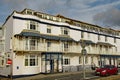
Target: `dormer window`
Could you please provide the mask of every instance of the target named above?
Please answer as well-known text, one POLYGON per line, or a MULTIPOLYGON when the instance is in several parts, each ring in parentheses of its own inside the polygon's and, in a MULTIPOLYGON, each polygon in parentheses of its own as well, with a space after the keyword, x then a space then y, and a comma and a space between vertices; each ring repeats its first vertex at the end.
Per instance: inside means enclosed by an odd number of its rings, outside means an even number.
POLYGON ((27 14, 33 15, 32 14, 34 13, 31 11, 27 10, 27 14))

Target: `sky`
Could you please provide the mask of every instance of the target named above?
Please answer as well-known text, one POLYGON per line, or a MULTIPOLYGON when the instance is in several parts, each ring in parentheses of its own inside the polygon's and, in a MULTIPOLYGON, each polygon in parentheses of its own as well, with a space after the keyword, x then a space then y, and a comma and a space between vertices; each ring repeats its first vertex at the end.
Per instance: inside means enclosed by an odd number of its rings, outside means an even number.
POLYGON ((78 20, 92 24, 98 25, 104 27, 116 29, 118 30, 119 29, 120 31, 120 0, 0 0, 0 25, 2 25, 5 21, 5 20, 14 10, 19 11, 21 11, 26 8, 34 10, 41 12, 42 12, 54 15, 60 14, 69 18, 75 19, 78 20))

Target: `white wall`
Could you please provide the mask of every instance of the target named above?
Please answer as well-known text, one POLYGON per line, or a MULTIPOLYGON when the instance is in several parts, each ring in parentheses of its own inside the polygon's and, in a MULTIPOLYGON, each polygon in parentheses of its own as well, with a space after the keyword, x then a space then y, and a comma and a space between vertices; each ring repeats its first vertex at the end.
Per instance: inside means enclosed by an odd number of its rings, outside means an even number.
MULTIPOLYGON (((38 66, 25 66, 25 54, 28 54, 26 53, 22 54, 24 55, 18 55, 14 54, 13 61, 14 62, 13 67, 13 75, 21 75, 26 74, 24 75, 36 74, 41 72, 41 55, 39 54, 35 53, 38 55, 39 55, 38 58, 38 66)), ((20 53, 19 52, 19 54, 20 54, 20 53)))
POLYGON ((23 66, 24 68, 24 55, 16 55, 16 53, 13 57, 13 64, 14 62, 13 67, 13 75, 21 75, 23 73, 24 69, 23 66), (18 68, 18 69, 17 70, 17 68, 18 68))
POLYGON ((5 30, 5 52, 10 52, 10 39, 12 38, 13 34, 13 20, 12 15, 7 21, 5 25, 4 24, 5 30))

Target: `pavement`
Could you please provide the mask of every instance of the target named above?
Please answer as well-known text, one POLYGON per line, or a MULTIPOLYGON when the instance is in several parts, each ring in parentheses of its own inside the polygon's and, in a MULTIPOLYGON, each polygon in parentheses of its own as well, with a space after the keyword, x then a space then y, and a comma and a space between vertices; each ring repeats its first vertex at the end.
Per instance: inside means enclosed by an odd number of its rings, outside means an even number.
MULTIPOLYGON (((81 71, 77 71, 79 72, 69 72, 59 73, 45 74, 38 74, 33 76, 23 77, 11 79, 7 78, 4 78, 0 77, 0 80, 83 80, 83 72, 81 71)), ((87 70, 86 73, 86 80, 91 80, 92 77, 94 72, 93 70, 87 70)))

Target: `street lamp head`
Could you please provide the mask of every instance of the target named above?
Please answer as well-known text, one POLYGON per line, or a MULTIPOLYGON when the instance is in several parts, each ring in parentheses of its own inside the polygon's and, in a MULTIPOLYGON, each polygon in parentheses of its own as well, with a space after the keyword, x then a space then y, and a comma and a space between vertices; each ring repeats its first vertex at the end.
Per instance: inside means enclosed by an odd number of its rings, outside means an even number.
POLYGON ((81 47, 84 48, 85 48, 86 44, 85 40, 82 39, 80 42, 81 43, 81 47))
POLYGON ((83 55, 87 55, 87 51, 84 47, 81 52, 83 55))

